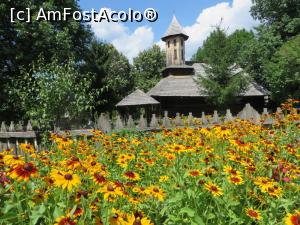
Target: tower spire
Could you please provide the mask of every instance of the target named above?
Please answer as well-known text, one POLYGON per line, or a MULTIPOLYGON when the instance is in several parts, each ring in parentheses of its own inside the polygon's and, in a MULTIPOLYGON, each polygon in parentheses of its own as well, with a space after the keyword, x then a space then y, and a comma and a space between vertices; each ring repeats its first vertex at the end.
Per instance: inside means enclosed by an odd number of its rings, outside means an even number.
POLYGON ((163 41, 166 42, 166 61, 167 67, 173 65, 185 65, 185 41, 189 38, 187 34, 184 32, 175 15, 174 14, 170 25, 165 34, 162 38, 163 41))

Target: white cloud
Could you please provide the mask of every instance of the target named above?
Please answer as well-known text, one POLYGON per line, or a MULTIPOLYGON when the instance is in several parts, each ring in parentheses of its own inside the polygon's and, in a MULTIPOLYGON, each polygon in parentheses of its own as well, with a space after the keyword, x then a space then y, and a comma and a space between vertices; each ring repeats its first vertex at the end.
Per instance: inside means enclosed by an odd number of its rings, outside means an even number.
POLYGON ((124 23, 119 23, 103 21, 101 22, 91 22, 91 26, 96 36, 111 43, 115 46, 117 50, 121 52, 129 58, 130 62, 132 62, 132 59, 137 56, 139 52, 151 47, 154 42, 154 34, 151 27, 143 26, 137 27, 132 33, 129 29, 124 23))
MULTIPOLYGON (((227 29, 228 35, 238 29, 251 29, 259 23, 251 17, 249 10, 252 4, 252 0, 233 0, 232 5, 228 2, 223 2, 202 10, 199 15, 194 24, 183 28, 190 37, 186 45, 186 58, 188 59, 197 51, 198 47, 202 45, 203 41, 207 38, 209 34, 222 19, 222 27, 227 29)), ((93 30, 98 37, 111 43, 121 52, 127 56, 131 62, 133 58, 137 56, 139 52, 151 47, 154 43, 154 34, 151 27, 145 26, 141 26, 132 31, 123 23, 113 23, 103 22, 97 23, 93 22, 91 25, 93 30)), ((155 43, 164 49, 165 46, 161 40, 155 43)))
POLYGON ((236 29, 240 29, 244 28, 249 30, 258 24, 251 16, 249 11, 252 4, 252 0, 233 0, 233 3, 225 2, 220 3, 212 7, 203 10, 199 15, 196 21, 193 25, 185 27, 183 28, 190 37, 187 43, 187 58, 189 58, 197 51, 198 47, 202 45, 203 41, 207 38, 210 33, 215 27, 215 26, 220 24, 221 20, 222 20, 221 26, 227 30, 228 34, 233 33, 236 29))
POLYGON ((141 26, 136 29, 132 34, 126 33, 117 38, 116 38, 112 40, 112 44, 120 51, 124 54, 132 61, 133 58, 137 56, 139 52, 151 47, 153 45, 154 39, 154 35, 151 27, 141 26))

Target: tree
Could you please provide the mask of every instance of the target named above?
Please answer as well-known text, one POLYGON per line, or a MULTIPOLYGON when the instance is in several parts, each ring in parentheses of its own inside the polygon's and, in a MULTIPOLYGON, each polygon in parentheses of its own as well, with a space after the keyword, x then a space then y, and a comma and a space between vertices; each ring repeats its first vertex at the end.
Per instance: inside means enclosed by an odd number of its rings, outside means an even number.
POLYGON ((40 8, 46 10, 58 10, 62 12, 64 8, 70 8, 73 10, 80 10, 76 0, 60 1, 57 0, 49 1, 14 0, 16 1, 2 1, 0 4, 0 42, 1 40, 0 50, 0 118, 3 117, 14 120, 23 116, 21 110, 15 103, 10 101, 11 97, 8 92, 15 79, 19 79, 21 68, 29 70, 32 63, 36 62, 41 58, 49 59, 55 58, 60 62, 66 62, 70 56, 73 56, 75 61, 77 62, 82 60, 82 56, 86 50, 92 36, 89 26, 77 22, 72 20, 64 21, 36 21, 35 18, 40 8), (10 9, 15 8, 18 10, 23 10, 27 7, 31 8, 32 22, 30 23, 19 22, 13 23, 10 22, 10 9))
POLYGON ((282 45, 282 41, 279 35, 274 34, 270 26, 262 25, 256 28, 256 36, 245 45, 241 50, 239 58, 239 63, 253 78, 256 82, 265 87, 269 89, 269 85, 267 79, 267 75, 264 69, 266 65, 270 60, 279 47, 282 45))
POLYGON ((227 104, 233 103, 236 99, 237 94, 241 93, 247 85, 246 78, 240 73, 232 72, 236 69, 232 65, 231 57, 227 57, 231 49, 229 47, 230 42, 229 42, 227 37, 225 31, 218 27, 210 35, 204 43, 202 48, 203 54, 203 59, 207 64, 205 67, 206 76, 200 75, 198 76, 200 85, 204 87, 209 97, 209 101, 215 105, 221 107, 227 104))
POLYGON ((21 107, 26 113, 26 117, 39 125, 42 130, 51 128, 51 124, 57 124, 62 119, 67 116, 70 119, 72 119, 86 115, 90 116, 90 114, 94 107, 94 99, 98 93, 93 92, 89 92, 91 81, 89 74, 84 75, 80 74, 74 61, 68 61, 67 63, 61 64, 56 60, 48 64, 41 62, 33 65, 31 70, 22 70, 21 76, 16 80, 15 86, 12 90, 12 93, 18 98, 21 107))
POLYGON ((227 57, 231 58, 229 59, 232 64, 236 63, 239 64, 241 63, 240 59, 241 55, 241 53, 247 46, 250 42, 254 40, 254 33, 251 31, 247 31, 244 29, 240 29, 242 30, 237 30, 227 37, 227 43, 228 53, 227 57))
MULTIPOLYGON (((245 30, 246 29, 240 29, 242 30, 237 30, 233 33, 227 37, 227 41, 226 45, 227 50, 226 53, 228 58, 229 56, 229 60, 232 64, 236 63, 240 63, 240 54, 244 48, 248 45, 248 43, 254 39, 254 34, 251 30, 250 32, 245 30)), ((205 62, 207 56, 211 50, 211 45, 212 45, 216 44, 211 40, 207 39, 205 42, 205 49, 203 46, 198 48, 197 52, 196 53, 192 58, 193 61, 201 62, 205 62)))
POLYGON ((294 38, 288 41, 284 44, 281 47, 274 55, 270 61, 266 66, 267 82, 268 80, 271 92, 272 90, 273 99, 279 102, 283 102, 288 98, 300 98, 300 34, 294 38))
POLYGON ((131 91, 133 87, 133 79, 130 72, 130 65, 128 59, 124 55, 120 53, 115 49, 113 45, 97 40, 93 40, 89 48, 85 54, 85 60, 81 68, 81 72, 90 72, 92 77, 93 77, 92 81, 91 90, 100 90, 101 95, 99 95, 95 102, 95 111, 101 111, 110 110, 114 108, 115 104, 123 97, 131 91))
POLYGON ((165 58, 165 54, 160 48, 158 45, 154 45, 149 49, 139 53, 139 54, 133 61, 132 75, 134 80, 134 83, 135 87, 139 88, 145 91, 147 91, 153 87, 161 78, 161 71, 165 66, 166 65, 165 58))
POLYGON ((298 34, 300 29, 300 2, 296 0, 253 0, 254 5, 251 8, 251 14, 255 19, 259 19, 262 23, 271 27, 276 35, 280 35, 280 36, 284 41, 298 34))

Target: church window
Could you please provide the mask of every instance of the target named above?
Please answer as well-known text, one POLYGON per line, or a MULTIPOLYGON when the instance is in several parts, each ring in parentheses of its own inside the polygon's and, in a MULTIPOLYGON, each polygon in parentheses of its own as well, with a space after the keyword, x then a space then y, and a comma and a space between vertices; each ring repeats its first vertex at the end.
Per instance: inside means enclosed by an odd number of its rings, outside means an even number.
POLYGON ((168 43, 168 49, 170 46, 170 41, 166 42, 168 43))
POLYGON ((174 45, 175 47, 177 43, 175 38, 174 40, 173 43, 174 41, 174 45))
POLYGON ((174 53, 174 60, 177 60, 177 50, 175 48, 174 53))

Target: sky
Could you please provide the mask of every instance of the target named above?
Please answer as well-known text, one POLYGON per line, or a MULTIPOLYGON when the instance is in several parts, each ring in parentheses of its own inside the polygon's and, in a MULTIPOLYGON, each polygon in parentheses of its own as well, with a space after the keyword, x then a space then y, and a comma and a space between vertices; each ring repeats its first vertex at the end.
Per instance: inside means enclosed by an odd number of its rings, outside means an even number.
POLYGON ((165 33, 172 20, 174 14, 184 30, 190 37, 186 43, 186 58, 189 59, 197 50, 213 29, 217 25, 222 21, 221 26, 226 29, 228 34, 234 32, 235 30, 244 28, 249 30, 258 25, 260 23, 252 18, 249 11, 252 4, 252 0, 175 0, 171 1, 167 0, 79 0, 79 4, 82 10, 92 11, 91 9, 99 10, 103 8, 116 11, 128 11, 129 8, 143 12, 146 8, 153 8, 157 11, 159 16, 157 21, 151 22, 146 20, 142 22, 110 23, 106 22, 92 22, 91 25, 93 31, 98 38, 113 44, 118 50, 128 57, 131 62, 133 58, 137 56, 139 52, 149 48, 155 43, 164 48, 164 44, 160 39, 165 33))

